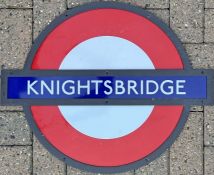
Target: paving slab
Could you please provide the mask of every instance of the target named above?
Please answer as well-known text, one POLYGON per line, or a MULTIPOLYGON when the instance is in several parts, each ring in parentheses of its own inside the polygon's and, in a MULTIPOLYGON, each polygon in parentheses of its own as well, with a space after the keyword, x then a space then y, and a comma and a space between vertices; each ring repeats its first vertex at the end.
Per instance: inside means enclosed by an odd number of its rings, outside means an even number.
POLYGON ((169 10, 167 9, 148 9, 148 11, 155 15, 157 17, 161 20, 166 24, 169 25, 169 10))
POLYGON ((198 69, 213 69, 214 67, 214 56, 213 58, 214 52, 214 44, 186 44, 184 45, 188 54, 193 68, 198 69))
POLYGON ((66 1, 64 0, 50 0, 52 1, 46 0, 34 0, 34 8, 33 6, 34 12, 34 32, 34 39, 37 37, 40 32, 58 16, 63 13, 66 9, 66 1))
POLYGON ((0 0, 0 8, 31 8, 32 6, 32 0, 0 0))
POLYGON ((207 106, 205 107, 204 116, 204 144, 206 145, 210 145, 214 146, 214 106, 207 106))
POLYGON ((213 33, 214 29, 214 9, 206 9, 205 12, 205 34, 204 38, 205 42, 209 43, 210 42, 214 42, 214 31, 213 33))
POLYGON ((162 156, 158 158, 146 166, 139 169, 135 171, 135 175, 167 175, 169 170, 168 168, 169 162, 169 151, 167 150, 166 152, 161 155, 162 156))
POLYGON ((180 135, 170 149, 170 174, 177 175, 187 175, 185 174, 192 175, 202 175, 203 173, 203 113, 201 112, 192 112, 189 117, 184 129, 180 135))
POLYGON ((213 167, 214 163, 214 147, 205 147, 204 152, 205 150, 204 157, 204 162, 205 160, 204 164, 205 162, 204 168, 205 166, 204 173, 206 175, 213 175, 214 173, 214 165, 213 167))
POLYGON ((23 66, 32 42, 31 35, 32 37, 31 31, 32 33, 32 12, 31 10, 9 9, 0 9, 0 36, 1 34, 0 41, 0 66, 4 65, 4 68, 16 69, 20 69, 24 67, 23 66))
POLYGON ((203 22, 204 4, 203 0, 170 0, 170 25, 171 27, 175 32, 181 40, 182 42, 187 43, 202 43, 203 41, 203 22))
POLYGON ((214 0, 205 0, 205 8, 214 8, 214 0))
POLYGON ((31 132, 27 122, 25 118, 23 113, 19 112, 0 112, 0 145, 30 145, 32 144, 31 137, 31 132))
MULTIPOLYGON (((114 0, 113 1, 118 2, 131 3, 131 4, 140 6, 146 8, 169 8, 169 0, 114 0)), ((96 2, 100 0, 98 0, 68 0, 68 7, 71 8, 85 3, 96 2)), ((105 0, 106 1, 111 1, 113 0, 105 0)))
POLYGON ((31 147, 29 146, 21 146, 7 147, 1 146, 0 149, 0 174, 3 175, 30 175, 32 171, 31 158, 32 160, 31 147))
POLYGON ((45 149, 38 140, 34 136, 33 149, 33 174, 36 175, 65 175, 65 164, 61 161, 55 157, 45 149))
POLYGON ((23 107, 19 106, 0 106, 0 112, 3 111, 12 111, 19 112, 23 111, 23 107))

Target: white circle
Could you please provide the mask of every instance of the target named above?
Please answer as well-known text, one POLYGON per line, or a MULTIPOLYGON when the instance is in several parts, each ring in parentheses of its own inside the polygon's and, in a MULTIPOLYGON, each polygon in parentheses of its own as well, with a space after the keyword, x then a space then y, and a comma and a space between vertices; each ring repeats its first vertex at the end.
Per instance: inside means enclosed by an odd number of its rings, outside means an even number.
MULTIPOLYGON (((147 54, 139 47, 133 43, 127 40, 118 37, 110 36, 102 36, 98 37, 92 38, 81 43, 74 48, 69 52, 61 63, 60 70, 97 69, 155 69, 153 64, 147 54)), ((154 106, 59 106, 59 109, 66 121, 73 127, 80 132, 88 136, 99 139, 112 139, 125 136, 129 134, 139 128, 148 118, 153 110, 154 106)))
POLYGON ((67 54, 60 66, 60 69, 69 70, 74 69, 72 70, 85 69, 154 69, 154 66, 147 54, 139 47, 133 43, 127 40, 118 37, 108 36, 100 36, 102 37, 97 37, 87 40, 83 42, 78 45, 67 54))

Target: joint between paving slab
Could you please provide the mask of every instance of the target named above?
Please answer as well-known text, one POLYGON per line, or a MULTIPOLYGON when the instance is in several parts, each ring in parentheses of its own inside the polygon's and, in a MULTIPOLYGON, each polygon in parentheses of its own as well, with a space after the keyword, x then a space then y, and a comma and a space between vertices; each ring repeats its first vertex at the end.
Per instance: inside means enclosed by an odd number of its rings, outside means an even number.
POLYGON ((65 162, 65 175, 67 175, 67 164, 65 162))
POLYGON ((167 174, 170 175, 170 149, 169 147, 168 154, 168 165, 167 170, 168 168, 167 174))
POLYGON ((182 42, 182 44, 212 44, 213 46, 214 42, 204 42, 206 41, 198 43, 192 42, 193 43, 189 42, 182 42))
MULTIPOLYGON (((32 8, 32 16, 31 20, 32 19, 31 31, 32 43, 33 46, 34 42, 34 8, 32 8)), ((34 1, 32 1, 32 6, 34 6, 34 1)))
POLYGON ((203 0, 203 13, 202 22, 203 28, 202 32, 203 36, 203 42, 205 42, 205 0, 203 0))
MULTIPOLYGON (((145 7, 147 6, 143 7, 142 6, 135 4, 127 2, 129 3, 125 2, 122 2, 124 3, 139 7, 140 7, 146 10, 168 10, 171 8, 167 7, 160 8, 158 7, 145 7)), ((68 7, 68 3, 67 0, 66 0, 67 4, 66 2, 67 6, 67 8, 68 10, 76 7, 79 6, 90 3, 90 2, 78 4, 78 3, 73 5, 73 6, 68 7)))
POLYGON ((0 112, 10 113, 9 112, 11 113, 24 112, 23 110, 0 110, 0 112))
POLYGON ((206 42, 182 42, 182 44, 204 44, 206 42))
POLYGON ((0 145, 0 147, 30 147, 34 145, 30 144, 24 145, 18 144, 16 145, 0 145))
POLYGON ((68 0, 65 0, 65 5, 67 11, 69 9, 68 4, 68 0))
POLYGON ((193 110, 188 111, 191 113, 196 113, 198 112, 201 113, 199 112, 203 113, 205 111, 203 110, 201 111, 193 110))
POLYGON ((24 8, 19 7, 21 8, 17 7, 19 8, 15 7, 0 7, 0 10, 5 9, 9 10, 7 9, 12 10, 32 10, 33 8, 34 7, 24 8))
POLYGON ((202 106, 202 110, 192 110, 192 108, 189 112, 189 113, 196 112, 204 112, 204 108, 202 106))
POLYGON ((204 148, 214 148, 214 145, 204 145, 204 148))
POLYGON ((143 9, 150 10, 169 10, 171 8, 167 7, 169 8, 160 8, 156 7, 152 8, 154 7, 150 8, 146 7, 142 7, 143 9))
POLYGON ((203 44, 214 44, 214 42, 203 42, 203 44))
POLYGON ((202 129, 203 134, 202 137, 203 149, 202 147, 203 151, 202 164, 203 168, 202 166, 203 175, 205 171, 205 146, 204 148, 205 139, 204 141, 205 135, 205 120, 204 107, 203 108, 203 120, 202 118, 203 122, 202 129))
POLYGON ((34 142, 33 131, 31 135, 32 135, 31 142, 32 140, 31 154, 32 155, 31 160, 32 167, 31 171, 32 175, 34 174, 34 158, 33 145, 34 142))
POLYGON ((170 11, 171 7, 171 0, 169 0, 169 27, 171 27, 171 23, 170 25, 171 21, 171 9, 170 11))

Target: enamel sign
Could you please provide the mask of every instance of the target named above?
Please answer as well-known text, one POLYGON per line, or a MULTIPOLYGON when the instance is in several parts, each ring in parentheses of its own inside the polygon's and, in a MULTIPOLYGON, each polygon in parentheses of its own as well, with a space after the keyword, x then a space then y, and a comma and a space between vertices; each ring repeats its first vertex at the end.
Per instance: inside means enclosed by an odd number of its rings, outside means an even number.
POLYGON ((181 131, 187 119, 191 105, 206 105, 213 104, 214 89, 210 87, 214 82, 214 70, 193 70, 186 54, 180 42, 170 28, 154 16, 141 8, 122 3, 110 2, 97 2, 81 6, 67 11, 51 23, 39 36, 32 47, 27 59, 23 70, 2 70, 1 105, 22 105, 28 121, 35 134, 47 149, 57 157, 72 166, 87 171, 101 173, 112 173, 128 171, 145 165, 157 158, 172 144, 181 131))

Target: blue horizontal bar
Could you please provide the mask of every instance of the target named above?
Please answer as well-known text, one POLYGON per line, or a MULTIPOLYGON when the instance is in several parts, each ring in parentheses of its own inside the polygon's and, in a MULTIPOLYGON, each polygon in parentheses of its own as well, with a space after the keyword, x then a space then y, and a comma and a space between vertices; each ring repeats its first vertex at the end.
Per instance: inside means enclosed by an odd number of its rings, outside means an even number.
POLYGON ((76 77, 68 76, 48 76, 40 77, 42 76, 18 77, 8 77, 7 96, 8 99, 148 99, 152 98, 163 99, 207 99, 207 76, 180 76, 74 76, 76 77))

